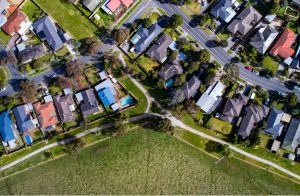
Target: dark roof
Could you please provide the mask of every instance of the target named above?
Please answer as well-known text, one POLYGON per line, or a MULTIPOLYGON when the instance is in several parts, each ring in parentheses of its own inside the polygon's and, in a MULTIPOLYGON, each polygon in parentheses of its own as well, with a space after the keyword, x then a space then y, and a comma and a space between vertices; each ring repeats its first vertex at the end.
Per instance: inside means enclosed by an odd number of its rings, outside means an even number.
POLYGON ((194 75, 191 79, 182 86, 181 89, 183 92, 185 96, 185 98, 190 99, 188 98, 194 97, 197 93, 201 84, 201 83, 198 77, 194 75))
POLYGON ((74 121, 76 117, 76 114, 71 107, 74 107, 75 110, 75 104, 73 99, 72 94, 67 95, 61 96, 58 95, 53 98, 57 110, 60 118, 62 122, 65 122, 74 121))
POLYGON ((21 64, 23 64, 29 62, 42 56, 46 54, 47 51, 46 50, 43 44, 38 44, 40 45, 30 46, 26 47, 26 49, 18 53, 18 58, 21 64))
POLYGON ((227 121, 231 123, 234 123, 234 120, 240 116, 243 106, 247 104, 249 99, 247 96, 242 95, 238 94, 240 95, 236 98, 231 99, 227 99, 226 103, 225 104, 222 111, 222 115, 221 119, 227 121))
POLYGON ((81 111, 84 116, 85 116, 96 113, 100 112, 99 106, 93 89, 88 89, 84 91, 83 91, 80 93, 83 99, 83 100, 80 105, 81 111))
POLYGON ((32 25, 35 30, 35 31, 42 40, 46 40, 50 47, 55 51, 56 51, 62 48, 63 46, 63 42, 59 34, 54 22, 49 16, 46 16, 42 18, 33 23, 33 25, 32 25))
POLYGON ((33 121, 32 113, 33 115, 33 108, 32 104, 28 103, 29 104, 21 105, 16 107, 12 110, 15 117, 18 128, 21 134, 32 131, 36 129, 36 125, 33 121))
POLYGON ((282 144, 282 148, 283 148, 290 151, 295 151, 296 147, 300 144, 300 121, 297 119, 295 119, 293 118, 286 133, 284 140, 282 144))
POLYGON ((84 0, 83 3, 85 6, 86 7, 92 12, 96 9, 96 7, 100 4, 101 0, 84 0))
POLYGON ((172 44, 173 41, 171 37, 164 33, 149 49, 146 53, 149 57, 156 60, 160 62, 164 62, 164 60, 166 60, 167 55, 167 51, 168 47, 172 44))
POLYGON ((165 80, 167 80, 173 77, 174 76, 179 75, 183 73, 183 69, 181 65, 180 66, 180 61, 177 57, 174 61, 170 61, 160 70, 158 74, 165 80))

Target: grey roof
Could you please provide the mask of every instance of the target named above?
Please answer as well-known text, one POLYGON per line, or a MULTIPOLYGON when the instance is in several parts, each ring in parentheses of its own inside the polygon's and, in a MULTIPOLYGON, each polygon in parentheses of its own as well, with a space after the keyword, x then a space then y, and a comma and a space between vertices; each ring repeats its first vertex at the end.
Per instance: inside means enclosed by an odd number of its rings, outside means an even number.
POLYGON ((36 125, 33 121, 32 113, 33 115, 33 108, 32 104, 28 103, 29 104, 21 105, 16 107, 12 110, 15 117, 18 128, 21 134, 32 131, 36 129, 36 125))
POLYGON ((136 51, 139 53, 143 52, 151 43, 161 32, 162 31, 162 27, 157 22, 154 24, 148 29, 144 27, 141 27, 136 33, 131 40, 132 43, 136 42, 133 40, 138 40, 134 45, 136 51))
POLYGON ((73 99, 72 94, 67 94, 69 95, 60 96, 58 95, 54 97, 54 103, 58 112, 60 118, 62 122, 65 122, 74 121, 76 117, 76 114, 73 110, 72 112, 72 107, 75 107, 75 103, 73 99))
POLYGON ((295 151, 296 147, 300 144, 300 121, 297 119, 292 119, 291 123, 290 124, 286 134, 284 140, 282 144, 282 148, 283 148, 290 151, 295 151))
POLYGON ((79 93, 81 95, 82 99, 81 103, 80 104, 81 111, 84 116, 85 116, 100 112, 100 109, 96 98, 94 92, 94 90, 90 88, 91 89, 88 89, 79 93))
POLYGON ((234 34, 238 32, 244 36, 245 35, 259 22, 262 17, 262 15, 256 10, 251 6, 248 6, 231 22, 227 28, 230 32, 234 34))
POLYGON ((29 62, 42 56, 46 54, 46 49, 43 44, 40 44, 38 45, 25 47, 27 48, 18 53, 18 58, 20 62, 20 64, 23 64, 29 62))
POLYGON ((100 4, 101 0, 84 0, 83 3, 85 6, 86 7, 92 12, 96 9, 96 7, 100 4))
POLYGON ((269 25, 265 26, 260 27, 260 28, 251 39, 250 44, 251 45, 261 54, 264 54, 268 49, 271 45, 279 33, 278 31, 273 28, 269 25))
POLYGON ((235 5, 233 4, 237 1, 235 0, 221 0, 211 9, 211 13, 215 18, 219 18, 228 23, 228 22, 232 20, 235 15, 237 14, 234 9, 235 9, 235 5))
POLYGON ((32 25, 35 30, 35 31, 39 37, 43 40, 46 40, 50 47, 55 51, 56 51, 62 48, 63 46, 63 42, 59 34, 54 22, 49 16, 46 16, 42 18, 33 23, 33 25, 32 25))
POLYGON ((231 123, 235 123, 236 120, 240 115, 243 108, 243 106, 247 104, 249 99, 247 96, 242 95, 238 94, 240 95, 236 98, 231 99, 227 99, 227 100, 224 106, 222 111, 222 115, 221 119, 231 123))
POLYGON ((6 9, 8 8, 10 4, 9 3, 7 0, 0 0, 0 14, 6 9))
POLYGON ((243 118, 238 131, 238 135, 239 135, 245 138, 249 136, 255 124, 261 121, 268 115, 269 109, 269 108, 263 105, 261 106, 250 106, 246 108, 245 114, 243 118))
POLYGON ((281 135, 282 130, 284 126, 281 122, 282 117, 284 113, 283 111, 278 110, 274 108, 272 108, 269 114, 267 121, 267 125, 265 131, 266 132, 270 134, 271 134, 276 137, 281 135))
POLYGON ((165 80, 167 80, 173 77, 174 76, 179 75, 183 73, 183 69, 181 65, 180 66, 180 61, 177 57, 174 61, 170 61, 160 70, 158 74, 165 80))
POLYGON ((185 98, 190 99, 190 98, 195 96, 197 93, 201 84, 201 83, 198 77, 194 75, 191 79, 182 86, 181 89, 183 92, 185 96, 185 98))
POLYGON ((173 42, 172 38, 168 36, 168 35, 164 33, 148 50, 146 53, 149 57, 158 61, 162 63, 166 60, 167 54, 167 50, 168 48, 173 42))

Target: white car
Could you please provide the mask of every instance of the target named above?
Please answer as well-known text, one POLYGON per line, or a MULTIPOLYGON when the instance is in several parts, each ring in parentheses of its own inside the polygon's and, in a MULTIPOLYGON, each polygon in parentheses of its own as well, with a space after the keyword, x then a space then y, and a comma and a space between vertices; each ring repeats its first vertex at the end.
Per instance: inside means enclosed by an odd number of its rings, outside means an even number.
POLYGON ((0 89, 0 93, 1 92, 6 90, 6 87, 4 87, 0 89))
POLYGON ((201 0, 201 3, 203 7, 204 7, 208 5, 207 0, 201 0))

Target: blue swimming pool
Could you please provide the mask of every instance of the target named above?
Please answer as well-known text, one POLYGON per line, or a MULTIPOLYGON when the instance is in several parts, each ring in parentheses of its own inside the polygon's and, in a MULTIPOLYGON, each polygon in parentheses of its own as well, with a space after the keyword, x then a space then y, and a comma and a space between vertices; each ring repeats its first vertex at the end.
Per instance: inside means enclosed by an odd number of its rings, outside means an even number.
POLYGON ((133 97, 129 95, 125 97, 121 100, 121 106, 131 105, 134 101, 133 97))
POLYGON ((186 60, 187 57, 186 54, 182 53, 184 52, 179 52, 179 54, 178 55, 180 60, 186 60))
POLYGON ((30 135, 26 134, 25 137, 24 135, 25 141, 27 145, 31 145, 32 144, 32 140, 30 135))
POLYGON ((169 88, 173 85, 174 81, 175 80, 172 79, 168 80, 165 84, 166 88, 169 88))

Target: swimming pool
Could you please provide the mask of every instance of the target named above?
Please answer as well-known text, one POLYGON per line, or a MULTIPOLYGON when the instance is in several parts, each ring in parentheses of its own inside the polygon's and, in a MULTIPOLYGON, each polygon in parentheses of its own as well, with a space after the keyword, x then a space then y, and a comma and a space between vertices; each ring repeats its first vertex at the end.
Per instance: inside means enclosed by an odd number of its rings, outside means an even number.
POLYGON ((25 141, 27 145, 31 145, 32 144, 32 140, 30 135, 26 134, 25 137, 24 135, 25 141))
POLYGON ((166 88, 170 88, 173 84, 174 80, 172 79, 168 80, 165 84, 166 88))
POLYGON ((124 106, 132 104, 134 101, 133 97, 129 95, 125 97, 121 100, 120 104, 121 102, 121 106, 124 106))

